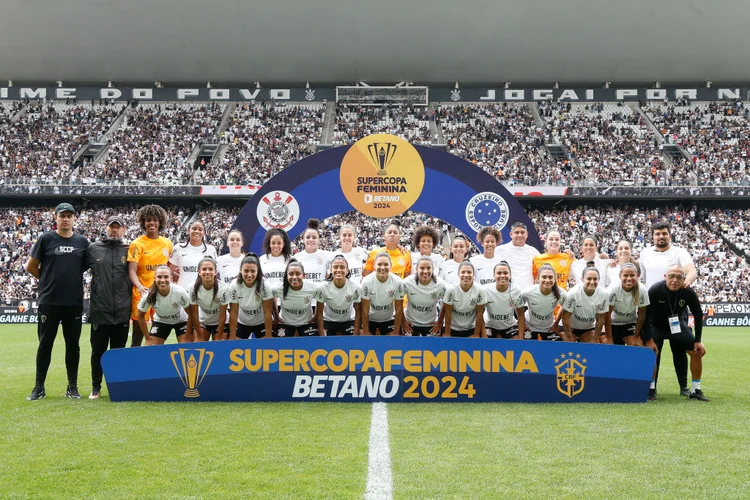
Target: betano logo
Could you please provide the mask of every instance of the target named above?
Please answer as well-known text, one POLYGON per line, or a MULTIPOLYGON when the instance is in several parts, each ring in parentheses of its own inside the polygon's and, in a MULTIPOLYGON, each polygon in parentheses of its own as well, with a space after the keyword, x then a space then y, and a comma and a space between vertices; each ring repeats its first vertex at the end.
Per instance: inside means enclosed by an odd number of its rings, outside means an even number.
POLYGON ((572 398, 584 390, 585 380, 585 375, 587 359, 582 359, 580 354, 574 354, 572 351, 566 354, 564 352, 560 357, 555 359, 555 365, 557 385, 558 391, 570 398, 572 398))
POLYGON ((204 379, 214 357, 214 353, 205 349, 186 349, 182 348, 171 352, 170 355, 174 366, 186 390, 184 396, 190 398, 196 398, 200 396, 198 389, 204 379), (187 353, 190 353, 187 359, 187 353), (198 357, 196 360, 196 353, 198 357))

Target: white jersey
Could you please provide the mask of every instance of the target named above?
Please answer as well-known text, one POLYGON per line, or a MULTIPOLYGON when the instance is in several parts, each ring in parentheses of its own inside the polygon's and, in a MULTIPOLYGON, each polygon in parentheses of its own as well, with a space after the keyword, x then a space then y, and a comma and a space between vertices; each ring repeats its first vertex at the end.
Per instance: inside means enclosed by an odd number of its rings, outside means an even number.
POLYGON ((225 254, 217 257, 217 270, 223 283, 228 286, 240 273, 240 265, 245 255, 241 255, 237 257, 233 257, 229 254, 225 254))
POLYGON ((282 285, 288 261, 285 260, 283 256, 274 257, 269 254, 264 254, 259 257, 259 262, 263 273, 264 279, 271 288, 279 287, 282 285))
POLYGON ((238 304, 238 323, 247 326, 256 326, 264 323, 264 319, 263 302, 269 300, 273 299, 273 294, 270 286, 264 279, 259 292, 255 290, 258 283, 254 283, 252 287, 247 287, 244 282, 233 282, 231 288, 230 301, 234 304, 238 304))
POLYGON ((597 314, 608 313, 609 307, 609 296, 607 292, 597 287, 592 295, 586 295, 583 284, 572 287, 568 292, 566 299, 563 304, 563 310, 571 313, 570 320, 572 329, 581 330, 588 330, 594 328, 597 314))
POLYGON ((377 278, 377 274, 374 272, 364 278, 362 282, 362 299, 370 301, 369 314, 369 320, 375 322, 385 322, 393 319, 395 310, 394 301, 403 300, 404 294, 404 289, 403 282, 399 277, 394 274, 390 273, 385 282, 380 282, 377 278))
POLYGON ((273 289, 273 296, 280 298, 280 318, 282 323, 291 326, 302 326, 313 322, 313 313, 312 306, 313 298, 318 287, 318 285, 310 281, 304 280, 301 290, 293 290, 290 286, 285 299, 283 296, 283 286, 279 287, 273 289))
POLYGON ((356 283, 360 283, 362 278, 362 272, 369 253, 364 249, 360 247, 353 247, 351 251, 346 253, 341 250, 331 253, 331 260, 335 255, 339 254, 343 255, 347 261, 351 274, 350 279, 356 283))
POLYGON ((511 269, 513 283, 520 291, 534 284, 533 273, 533 258, 541 254, 537 249, 527 244, 520 246, 516 246, 509 242, 498 247, 509 264, 511 269))
POLYGON ((323 282, 318 288, 314 297, 317 302, 324 303, 323 315, 324 321, 339 322, 345 322, 354 320, 355 314, 353 303, 361 303, 361 289, 359 285, 351 280, 346 280, 345 285, 339 289, 332 280, 323 282))
POLYGON ((218 325, 220 307, 229 304, 231 296, 230 288, 219 281, 218 291, 214 299, 213 292, 213 288, 209 289, 199 286, 197 296, 194 292, 194 287, 190 289, 190 303, 198 305, 199 316, 199 320, 202 325, 218 325))
POLYGON ((644 275, 640 278, 645 282, 648 289, 656 283, 665 279, 664 276, 671 265, 678 264, 684 268, 687 265, 694 264, 693 260, 689 253, 683 248, 672 244, 668 250, 661 252, 656 250, 653 246, 643 249, 640 254, 639 261, 642 265, 644 270, 644 275))
POLYGON ((329 269, 329 264, 331 257, 329 252, 319 249, 312 253, 309 253, 303 250, 294 255, 294 258, 298 261, 302 263, 305 273, 305 280, 308 280, 314 283, 320 283, 324 281, 329 269))
MULTIPOLYGON (((602 259, 597 256, 594 260, 594 264, 599 272, 599 278, 598 288, 606 291, 606 282, 609 265, 611 261, 610 259, 602 259)), ((582 275, 583 271, 586 267, 586 263, 590 260, 582 259, 577 259, 571 264, 569 276, 573 278, 575 285, 579 285, 583 283, 582 275)))
POLYGON ((646 307, 650 305, 648 290, 643 283, 637 282, 639 293, 638 305, 633 304, 633 296, 632 292, 627 292, 623 290, 621 282, 617 282, 610 286, 607 291, 608 295, 608 302, 609 306, 614 306, 611 316, 612 325, 620 325, 637 323, 637 310, 642 307, 646 307))
POLYGON ((486 296, 487 302, 484 315, 486 326, 493 329, 504 330, 516 326, 517 322, 515 315, 515 303, 522 290, 511 284, 505 292, 498 291, 495 283, 491 283, 482 287, 486 296))
POLYGON ((458 266, 461 264, 453 259, 449 259, 444 261, 440 264, 437 276, 445 281, 447 285, 452 285, 458 283, 459 279, 458 274, 458 266))
POLYGON ((507 260, 500 251, 496 251, 495 256, 491 259, 486 258, 484 255, 475 255, 469 259, 475 269, 475 282, 483 286, 494 282, 494 268, 500 261, 507 260))
POLYGON ((190 298, 187 291, 182 287, 173 283, 170 286, 170 291, 167 296, 163 296, 157 290, 155 303, 152 306, 146 303, 148 293, 144 294, 141 298, 138 305, 138 310, 142 312, 146 312, 152 307, 154 312, 153 321, 161 323, 174 325, 186 322, 188 318, 185 309, 190 306, 190 298))
POLYGON ((532 285, 522 290, 516 300, 515 307, 520 308, 525 307, 526 309, 524 317, 527 325, 532 332, 547 332, 554 325, 555 315, 555 308, 564 302, 567 294, 565 290, 559 287, 558 288, 560 295, 559 299, 556 299, 553 291, 546 295, 541 292, 539 285, 532 285))
MULTIPOLYGON (((606 280, 605 280, 607 288, 613 285, 621 282, 619 274, 622 267, 619 263, 612 267, 611 262, 607 267, 606 276, 606 280)), ((641 263, 639 261, 637 265, 639 268, 641 278, 644 276, 645 272, 641 263)))
MULTIPOLYGON (((437 276, 439 269, 440 264, 445 260, 443 256, 439 254, 433 253, 428 256, 431 258, 433 265, 433 273, 437 276)), ((415 275, 417 271, 417 266, 418 260, 422 257, 421 253, 417 252, 411 252, 411 275, 415 275)))
POLYGON ((486 304, 487 300, 484 292, 476 283, 472 283, 471 288, 467 291, 462 290, 458 284, 448 286, 444 295, 444 304, 452 306, 451 321, 450 328, 456 330, 468 330, 475 327, 476 319, 476 310, 477 306, 486 304))
POLYGON ((169 263, 177 267, 180 271, 179 279, 176 283, 187 290, 193 287, 198 276, 198 264, 201 259, 205 257, 217 258, 217 253, 215 248, 211 245, 204 245, 194 246, 189 244, 185 245, 180 244, 175 246, 169 259, 169 263))
POLYGON ((405 318, 415 326, 430 326, 434 325, 438 317, 438 303, 444 295, 447 287, 446 283, 440 278, 436 278, 436 281, 430 281, 428 285, 424 285, 420 284, 417 276, 410 276, 403 280, 405 293, 408 297, 405 309, 405 318))

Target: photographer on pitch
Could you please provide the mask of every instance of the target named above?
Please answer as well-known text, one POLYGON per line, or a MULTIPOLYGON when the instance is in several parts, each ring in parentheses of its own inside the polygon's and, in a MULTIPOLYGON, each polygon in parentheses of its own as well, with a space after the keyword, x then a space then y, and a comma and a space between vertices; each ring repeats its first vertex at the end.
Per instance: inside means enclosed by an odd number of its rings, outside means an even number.
POLYGON ((92 351, 91 355, 92 389, 89 399, 99 399, 103 374, 101 364, 101 357, 108 348, 124 348, 127 341, 130 319, 131 284, 129 278, 127 256, 129 245, 122 240, 126 228, 123 219, 117 215, 112 215, 107 221, 105 238, 90 245, 86 250, 85 261, 92 272, 90 305, 91 341, 92 351))

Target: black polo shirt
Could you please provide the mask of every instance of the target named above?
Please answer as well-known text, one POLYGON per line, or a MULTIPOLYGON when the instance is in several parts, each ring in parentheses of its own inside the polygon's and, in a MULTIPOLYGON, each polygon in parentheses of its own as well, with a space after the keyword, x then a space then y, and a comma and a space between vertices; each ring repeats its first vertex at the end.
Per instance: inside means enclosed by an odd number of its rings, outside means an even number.
POLYGON ((65 306, 83 306, 83 274, 87 269, 84 259, 86 249, 90 243, 86 238, 78 234, 74 234, 68 238, 61 237, 56 231, 50 231, 43 234, 35 243, 30 256, 40 261, 40 274, 38 286, 39 296, 38 300, 40 305, 65 306))

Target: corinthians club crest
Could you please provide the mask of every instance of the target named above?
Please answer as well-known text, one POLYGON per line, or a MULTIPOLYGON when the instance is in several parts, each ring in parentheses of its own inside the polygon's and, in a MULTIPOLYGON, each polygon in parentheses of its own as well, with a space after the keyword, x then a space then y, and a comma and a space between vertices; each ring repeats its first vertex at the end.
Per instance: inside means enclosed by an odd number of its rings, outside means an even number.
POLYGON ((185 388, 184 396, 188 398, 196 398, 200 396, 198 389, 202 382, 213 360, 214 353, 205 349, 188 349, 180 348, 170 353, 171 359, 176 370, 185 388))
POLYGON ((282 191, 274 191, 265 195, 258 204, 256 212, 259 223, 266 229, 276 228, 288 231, 294 227, 298 220, 300 211, 299 206, 295 198, 289 193, 282 191))
POLYGON ((556 378, 558 391, 571 398, 583 391, 585 382, 586 358, 582 358, 580 354, 575 354, 570 352, 561 354, 555 361, 556 378))
POLYGON ((390 164, 394 157, 398 148, 397 145, 389 142, 375 142, 367 146, 368 151, 373 164, 378 168, 378 175, 387 175, 386 167, 390 164))

